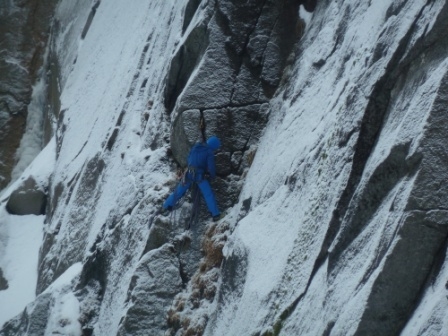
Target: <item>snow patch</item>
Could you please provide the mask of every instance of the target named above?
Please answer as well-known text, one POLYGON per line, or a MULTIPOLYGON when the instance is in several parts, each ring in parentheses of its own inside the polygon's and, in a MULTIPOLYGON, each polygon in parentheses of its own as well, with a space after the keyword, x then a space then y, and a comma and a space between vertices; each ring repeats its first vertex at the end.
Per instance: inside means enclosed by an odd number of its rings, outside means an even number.
POLYGON ((12 318, 23 310, 27 304, 34 300, 37 278, 38 257, 40 245, 43 237, 43 226, 44 216, 36 216, 32 215, 24 216, 17 216, 9 215, 3 205, 0 209, 0 267, 3 271, 3 275, 8 282, 9 288, 0 292, 0 326, 8 320, 12 318))
POLYGON ((82 269, 82 263, 76 263, 68 269, 53 283, 45 290, 43 294, 47 293, 51 293, 53 298, 53 303, 51 307, 50 319, 49 319, 45 333, 45 336, 55 335, 80 336, 82 335, 81 325, 79 321, 80 313, 80 303, 71 289, 73 281, 80 273, 82 269))

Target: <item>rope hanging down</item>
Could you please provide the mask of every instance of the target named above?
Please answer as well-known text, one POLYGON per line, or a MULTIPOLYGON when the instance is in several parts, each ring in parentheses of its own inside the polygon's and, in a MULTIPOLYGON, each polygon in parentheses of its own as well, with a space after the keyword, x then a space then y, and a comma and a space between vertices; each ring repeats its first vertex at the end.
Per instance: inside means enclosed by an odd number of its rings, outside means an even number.
POLYGON ((201 113, 199 124, 199 128, 202 136, 202 139, 203 143, 206 143, 206 135, 205 131, 206 127, 205 119, 202 112, 201 113))

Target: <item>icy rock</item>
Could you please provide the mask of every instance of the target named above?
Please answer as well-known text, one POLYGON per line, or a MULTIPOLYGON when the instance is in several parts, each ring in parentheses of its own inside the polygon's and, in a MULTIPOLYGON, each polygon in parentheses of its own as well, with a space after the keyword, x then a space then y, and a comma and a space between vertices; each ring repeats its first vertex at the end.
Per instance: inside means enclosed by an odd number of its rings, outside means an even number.
POLYGON ((0 331, 0 336, 25 336, 44 335, 50 315, 49 317, 50 308, 52 303, 52 293, 46 293, 37 297, 36 300, 27 306, 23 313, 12 319, 4 324, 0 331))
POLYGON ((158 217, 154 219, 154 220, 150 230, 145 249, 146 252, 155 249, 159 248, 168 242, 172 228, 170 224, 169 218, 158 217))
MULTIPOLYGON (((446 145, 448 132, 446 128, 447 84, 447 38, 441 31, 447 28, 447 4, 440 1, 433 7, 421 2, 383 3, 377 7, 350 1, 342 4, 319 2, 300 47, 303 54, 297 54, 288 83, 271 102, 271 117, 239 201, 251 198, 250 212, 243 217, 231 237, 223 267, 220 294, 215 316, 210 320, 205 334, 318 335, 397 335, 408 322, 406 335, 424 334, 428 319, 446 316, 446 304, 442 312, 431 306, 435 283, 442 289, 440 277, 446 277, 447 201, 446 145), (419 331, 412 328, 411 311, 422 302, 423 288, 427 305, 434 309, 431 316, 421 317, 429 312, 423 306, 413 316, 422 326, 419 331), (236 270, 244 270, 247 274, 237 282, 227 276, 236 270), (367 28, 363 23, 374 15, 367 28), (239 255, 236 266, 231 262, 239 255), (284 263, 275 271, 281 259, 284 263)), ((447 330, 446 325, 435 335, 442 335, 447 330)), ((438 296, 447 295, 444 289, 438 291, 438 296)))
POLYGON ((126 335, 162 335, 166 327, 167 322, 165 318, 168 308, 175 296, 182 289, 182 283, 179 268, 180 268, 179 261, 174 251, 173 247, 169 244, 165 244, 160 248, 149 252, 143 256, 138 265, 130 286, 128 294, 129 307, 122 322, 117 335, 123 336, 126 335))
MULTIPOLYGON (((73 18, 61 20, 56 39, 67 39, 60 47, 63 110, 58 121, 58 156, 53 175, 47 230, 40 257, 38 293, 46 289, 76 260, 84 264, 76 295, 84 334, 159 335, 168 332, 167 311, 172 304, 185 318, 186 329, 210 335, 322 335, 391 334, 422 335, 433 320, 434 335, 446 335, 446 281, 448 270, 446 255, 447 224, 447 131, 447 3, 443 1, 261 1, 186 1, 181 5, 161 0, 129 1, 102 1, 91 26, 87 25, 80 43, 81 30, 73 18), (188 239, 180 239, 191 208, 191 198, 173 215, 147 224, 171 190, 176 165, 167 153, 169 135, 175 160, 184 164, 190 146, 200 137, 199 120, 204 116, 207 135, 219 135, 224 145, 217 157, 218 177, 211 185, 232 230, 205 261, 201 240, 210 217, 204 204, 188 239), (298 18, 298 5, 314 13, 306 18, 307 27, 298 18), (175 298, 191 298, 191 309, 175 298), (194 275, 211 267, 213 271, 198 278, 194 275)), ((11 320, 8 328, 26 329, 30 323, 45 323, 46 317, 37 314, 11 320)), ((63 1, 68 16, 84 17, 71 1, 63 1)), ((48 310, 49 318, 56 322, 57 312, 48 310)), ((180 335, 181 320, 172 320, 180 335)), ((77 303, 68 292, 64 302, 77 303)), ((93 2, 83 1, 89 10, 93 2)))
POLYGON ((27 106, 30 102, 32 87, 35 83, 42 65, 46 46, 49 35, 49 29, 57 0, 47 0, 43 1, 33 0, 24 2, 9 1, 0 3, 0 39, 2 43, 2 51, 0 59, 0 160, 0 190, 9 183, 11 172, 15 163, 15 155, 26 126, 27 106))
POLYGON ((26 180, 15 190, 11 194, 6 205, 6 209, 10 214, 21 215, 40 215, 45 214, 45 209, 47 201, 47 196, 45 191, 42 187, 38 185, 34 178, 30 176, 27 180, 26 180))

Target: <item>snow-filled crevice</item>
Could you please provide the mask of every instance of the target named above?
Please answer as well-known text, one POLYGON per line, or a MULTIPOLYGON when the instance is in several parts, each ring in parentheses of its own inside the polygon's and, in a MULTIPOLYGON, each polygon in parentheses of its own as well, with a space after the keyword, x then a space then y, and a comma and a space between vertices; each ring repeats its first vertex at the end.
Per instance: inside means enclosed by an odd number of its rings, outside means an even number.
POLYGON ((40 71, 41 75, 37 83, 33 86, 33 90, 30 103, 27 108, 27 118, 25 131, 21 140, 20 145, 15 155, 16 161, 14 168, 11 174, 12 181, 17 180, 26 168, 38 154, 42 149, 44 135, 43 134, 43 125, 46 112, 47 99, 45 71, 46 65, 44 65, 40 71))
POLYGON ((46 91, 47 97, 47 112, 45 116, 43 129, 44 135, 43 142, 44 146, 49 142, 55 133, 61 107, 60 96, 60 65, 55 53, 52 49, 54 44, 54 35, 52 35, 52 40, 50 43, 50 49, 48 58, 47 85, 46 91))
MULTIPOLYGON (((140 76, 144 65, 145 65, 146 60, 149 58, 148 53, 149 48, 153 34, 154 33, 151 33, 146 40, 146 42, 143 47, 137 66, 136 71, 133 76, 131 84, 126 96, 128 99, 132 96, 133 96, 140 76)), ((123 108, 123 110, 127 110, 127 105, 123 108)), ((129 99, 125 104, 129 104, 129 99)), ((119 118, 122 120, 123 117, 119 118)))
MULTIPOLYGON (((143 97, 145 88, 148 78, 144 78, 143 81, 140 78, 143 71, 144 66, 149 62, 150 56, 149 48, 153 37, 153 32, 149 34, 144 45, 134 74, 128 90, 126 96, 126 100, 118 117, 115 126, 112 131, 110 135, 107 135, 108 138, 105 142, 104 148, 111 151, 118 137, 124 118, 130 107, 133 100, 132 98, 137 94, 139 95, 139 98, 143 97), (140 89, 136 93, 136 89, 140 84, 140 89)), ((149 120, 149 115, 146 111, 145 118, 145 124, 140 128, 143 130, 138 132, 138 135, 141 135, 146 126, 146 122, 149 120)), ((147 106, 150 110, 152 107, 153 101, 148 101, 147 106)))

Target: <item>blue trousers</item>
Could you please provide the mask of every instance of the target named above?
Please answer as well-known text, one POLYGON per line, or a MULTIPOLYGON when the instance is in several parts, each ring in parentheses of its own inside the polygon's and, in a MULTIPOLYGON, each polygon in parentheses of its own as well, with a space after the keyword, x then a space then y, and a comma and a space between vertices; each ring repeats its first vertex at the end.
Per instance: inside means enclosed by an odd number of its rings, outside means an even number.
MULTIPOLYGON (((206 179, 202 179, 204 180, 197 181, 198 186, 206 202, 206 204, 212 216, 218 216, 220 213, 218 209, 216 201, 212 190, 209 183, 206 179)), ((169 207, 174 207, 178 200, 183 197, 187 190, 191 187, 193 182, 188 180, 183 183, 179 183, 173 192, 166 200, 163 205, 163 208, 166 209, 169 207)))

